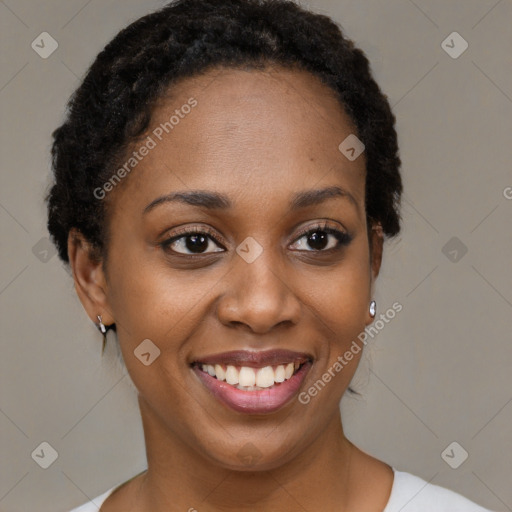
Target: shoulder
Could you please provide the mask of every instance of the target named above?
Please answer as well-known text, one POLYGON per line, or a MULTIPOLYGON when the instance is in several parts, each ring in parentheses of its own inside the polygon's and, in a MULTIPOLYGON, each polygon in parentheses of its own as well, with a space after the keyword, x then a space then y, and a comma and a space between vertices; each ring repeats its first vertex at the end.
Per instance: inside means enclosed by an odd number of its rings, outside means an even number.
POLYGON ((112 493, 117 487, 113 487, 101 495, 86 503, 70 511, 71 512, 98 512, 101 506, 105 501, 112 493))
POLYGON ((406 472, 394 470, 394 481, 390 497, 387 505, 383 512, 428 512, 434 510, 437 512, 493 512, 488 509, 482 507, 455 492, 440 486, 432 484, 419 477, 406 472))
POLYGON ((147 471, 145 468, 144 470, 132 477, 128 480, 122 483, 111 488, 107 491, 99 496, 88 502, 70 511, 71 512, 101 512, 100 509, 101 507, 109 497, 115 493, 118 498, 118 491, 122 489, 126 491, 130 486, 132 484, 136 482, 141 478, 142 478, 147 471))

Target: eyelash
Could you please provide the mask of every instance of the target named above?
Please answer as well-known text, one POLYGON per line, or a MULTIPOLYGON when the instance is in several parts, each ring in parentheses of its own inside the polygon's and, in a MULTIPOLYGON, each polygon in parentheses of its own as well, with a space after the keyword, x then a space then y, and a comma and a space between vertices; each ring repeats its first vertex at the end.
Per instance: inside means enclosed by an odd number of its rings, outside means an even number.
MULTIPOLYGON (((333 235, 337 239, 338 243, 337 247, 324 250, 315 250, 305 251, 299 250, 299 252, 318 253, 329 253, 340 250, 352 241, 352 237, 347 233, 327 225, 327 223, 323 223, 300 231, 293 243, 295 243, 306 235, 310 235, 316 232, 322 232, 333 235)), ((217 236, 209 227, 191 227, 178 229, 173 236, 163 241, 159 244, 163 250, 169 252, 169 246, 174 242, 189 235, 199 234, 206 235, 218 245, 223 245, 217 240, 217 236)), ((176 255, 187 258, 197 258, 211 253, 186 254, 171 250, 176 255)))

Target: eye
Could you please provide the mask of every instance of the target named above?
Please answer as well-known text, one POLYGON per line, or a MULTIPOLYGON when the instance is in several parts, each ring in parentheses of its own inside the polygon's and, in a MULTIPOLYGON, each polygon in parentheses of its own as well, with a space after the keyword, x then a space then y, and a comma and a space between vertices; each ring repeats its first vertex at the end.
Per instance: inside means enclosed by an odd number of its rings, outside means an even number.
POLYGON ((193 255, 210 254, 213 252, 223 252, 223 248, 219 248, 219 244, 214 235, 208 228, 189 227, 177 231, 175 235, 161 242, 160 245, 165 251, 186 255, 193 255), (210 251, 216 244, 219 250, 210 251))
POLYGON ((325 224, 323 224, 310 228, 300 234, 302 235, 293 243, 300 249, 309 252, 328 252, 338 250, 347 245, 351 242, 352 238, 348 233, 331 227, 325 224), (312 247, 312 251, 305 248, 306 246, 312 247))
MULTIPOLYGON (((160 245, 166 252, 179 254, 186 256, 190 256, 223 252, 225 249, 217 240, 216 234, 208 228, 202 227, 188 227, 177 230, 172 236, 160 243, 160 245)), ((293 244, 298 251, 313 252, 329 252, 339 250, 351 242, 352 238, 348 233, 329 226, 325 223, 303 231, 293 244), (307 245, 313 249, 306 249, 307 245)))

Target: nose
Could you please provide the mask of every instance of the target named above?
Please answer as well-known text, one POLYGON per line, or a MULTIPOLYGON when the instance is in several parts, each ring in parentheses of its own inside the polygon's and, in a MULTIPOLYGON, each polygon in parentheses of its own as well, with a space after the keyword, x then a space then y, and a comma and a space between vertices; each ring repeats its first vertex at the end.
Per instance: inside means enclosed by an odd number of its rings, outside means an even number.
POLYGON ((292 326, 298 324, 301 314, 301 304, 294 290, 294 282, 287 282, 287 274, 266 256, 270 251, 264 251, 253 263, 248 263, 241 258, 234 263, 235 267, 225 277, 225 292, 220 298, 217 305, 217 314, 220 322, 229 327, 243 326, 252 332, 262 334, 270 331, 278 326, 285 325, 292 326))

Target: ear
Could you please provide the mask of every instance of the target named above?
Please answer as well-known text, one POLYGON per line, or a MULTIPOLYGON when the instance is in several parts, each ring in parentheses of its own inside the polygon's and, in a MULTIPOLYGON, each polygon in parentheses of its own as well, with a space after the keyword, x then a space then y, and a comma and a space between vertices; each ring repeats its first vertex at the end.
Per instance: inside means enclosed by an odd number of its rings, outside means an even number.
POLYGON ((380 223, 376 223, 371 225, 370 240, 370 256, 371 278, 371 289, 373 294, 373 288, 374 282, 379 274, 382 262, 383 248, 384 237, 382 227, 380 223))
POLYGON ((68 255, 77 294, 90 319, 96 324, 98 323, 98 315, 102 316, 102 322, 106 325, 114 324, 114 318, 108 303, 107 296, 107 283, 105 278, 102 259, 98 257, 96 248, 76 229, 72 228, 68 236, 68 255))

